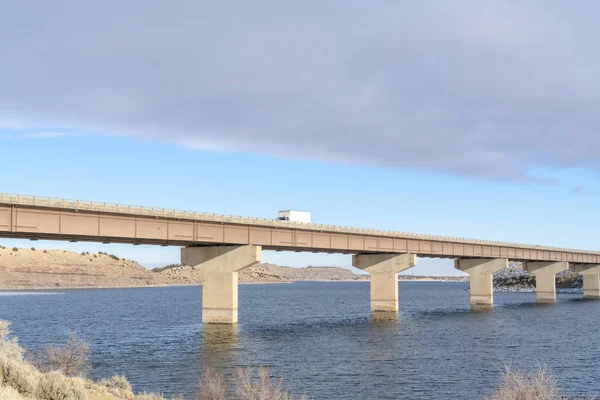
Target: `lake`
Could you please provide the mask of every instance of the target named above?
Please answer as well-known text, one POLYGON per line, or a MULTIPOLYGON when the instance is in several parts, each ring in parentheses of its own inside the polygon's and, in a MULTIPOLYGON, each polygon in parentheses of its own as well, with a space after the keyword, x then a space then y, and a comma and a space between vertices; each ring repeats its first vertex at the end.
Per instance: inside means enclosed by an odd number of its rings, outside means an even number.
POLYGON ((600 393, 599 337, 600 301, 583 301, 581 294, 559 293, 556 305, 535 305, 535 293, 495 293, 495 311, 484 313, 470 312, 467 282, 400 282, 400 312, 398 321, 373 320, 369 312, 369 282, 316 283, 301 282, 291 284, 239 285, 239 326, 202 326, 201 321, 201 287, 176 287, 129 289, 57 290, 51 295, 4 294, 0 299, 0 318, 11 321, 13 331, 24 347, 33 348, 64 341, 71 330, 89 344, 93 363, 93 378, 126 375, 137 391, 150 391, 193 396, 203 369, 209 367, 233 377, 239 367, 268 366, 274 375, 282 375, 295 394, 304 394, 313 399, 338 398, 441 399, 455 398, 478 399, 490 394, 506 363, 518 368, 534 368, 541 364, 549 366, 564 390, 573 394, 600 393))

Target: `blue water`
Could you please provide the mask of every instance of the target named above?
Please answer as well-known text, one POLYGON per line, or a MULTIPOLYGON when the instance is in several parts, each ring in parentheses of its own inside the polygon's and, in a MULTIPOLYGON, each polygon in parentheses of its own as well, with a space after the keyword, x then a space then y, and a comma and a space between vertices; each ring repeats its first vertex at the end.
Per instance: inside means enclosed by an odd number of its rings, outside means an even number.
POLYGON ((369 310, 369 286, 367 282, 303 283, 272 285, 239 285, 239 327, 201 325, 201 287, 181 287, 128 289, 66 290, 51 296, 36 295, 0 296, 0 318, 13 321, 12 329, 24 347, 33 348, 64 341, 71 330, 90 345, 95 379, 120 374, 128 376, 136 391, 154 391, 166 394, 184 393, 188 397, 194 394, 201 371, 207 366, 233 377, 238 367, 267 366, 277 376, 283 375, 295 394, 305 394, 310 398, 479 399, 490 394, 506 363, 518 368, 534 368, 543 363, 550 367, 564 390, 573 394, 600 393, 600 344, 599 340, 600 302, 581 300, 581 294, 558 294, 557 305, 536 305, 534 293, 496 293, 495 311, 476 314, 469 309, 467 283, 400 282, 400 315, 397 321, 372 320, 369 310))

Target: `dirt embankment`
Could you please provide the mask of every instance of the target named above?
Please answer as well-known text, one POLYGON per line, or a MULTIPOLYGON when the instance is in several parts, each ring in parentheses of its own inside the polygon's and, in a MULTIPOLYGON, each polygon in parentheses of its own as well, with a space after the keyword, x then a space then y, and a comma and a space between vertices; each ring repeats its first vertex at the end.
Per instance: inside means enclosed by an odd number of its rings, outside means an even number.
MULTIPOLYGON (((0 246, 0 289, 89 288, 112 287, 139 287, 181 285, 199 285, 203 278, 203 269, 186 266, 174 265, 148 270, 135 261, 121 258, 108 253, 76 253, 64 250, 43 250, 31 248, 13 248, 0 246)), ((335 267, 317 267, 295 268, 280 266, 272 264, 259 264, 239 272, 239 283, 287 283, 297 281, 368 281, 369 274, 357 274, 347 269, 335 267)), ((465 278, 449 277, 430 277, 402 275, 398 279, 405 280, 461 280, 465 278)))
MULTIPOLYGON (((203 274, 200 268, 176 265, 152 270, 148 270, 135 261, 121 258, 107 253, 78 253, 62 250, 43 250, 31 248, 13 248, 0 246, 0 289, 79 288, 116 287, 139 287, 181 285, 196 285, 201 283, 203 274)), ((339 281, 368 279, 368 277, 355 274, 347 269, 324 267, 295 268, 283 267, 270 264, 261 264, 239 272, 239 283, 284 283, 311 280, 317 281, 330 280, 339 281)))

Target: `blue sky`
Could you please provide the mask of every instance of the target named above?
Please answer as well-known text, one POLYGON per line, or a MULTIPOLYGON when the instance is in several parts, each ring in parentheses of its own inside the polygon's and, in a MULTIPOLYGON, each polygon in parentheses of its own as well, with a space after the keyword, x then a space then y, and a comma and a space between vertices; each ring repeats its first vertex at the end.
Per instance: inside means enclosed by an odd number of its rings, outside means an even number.
MULTIPOLYGON (((597 196, 572 193, 572 186, 581 186, 591 190, 600 190, 597 178, 582 171, 536 171, 538 177, 550 176, 560 179, 561 183, 491 181, 391 167, 383 167, 296 160, 251 154, 194 150, 163 142, 110 136, 74 134, 37 136, 28 132, 4 130, 0 135, 4 167, 1 190, 5 192, 101 201, 270 218, 274 218, 279 209, 311 210, 314 222, 421 233, 592 249, 598 249, 597 196)), ((108 245, 85 243, 11 241, 2 239, 4 244, 42 248, 65 248, 81 251, 107 251, 151 265, 178 262, 179 249, 148 246, 108 245)), ((295 266, 318 265, 351 266, 351 256, 265 252, 263 261, 295 266)), ((410 274, 455 274, 451 261, 421 259, 410 274)))
MULTIPOLYGON (((0 158, 5 169, 0 182, 1 191, 274 218, 279 209, 311 210, 315 222, 598 250, 598 201, 600 193, 600 73, 600 48, 593 40, 600 36, 599 2, 590 0, 567 3, 559 0, 470 0, 413 2, 332 0, 224 2, 146 0, 143 5, 115 0, 39 2, 35 8, 20 0, 3 0, 0 9, 0 158)), ((115 246, 112 252, 150 264, 177 262, 177 249, 115 246)), ((265 255, 265 261, 291 265, 350 265, 350 257, 277 253, 265 255)), ((453 274, 449 261, 422 260, 414 273, 453 274)), ((99 245, 38 243, 42 246, 95 250, 99 245)))

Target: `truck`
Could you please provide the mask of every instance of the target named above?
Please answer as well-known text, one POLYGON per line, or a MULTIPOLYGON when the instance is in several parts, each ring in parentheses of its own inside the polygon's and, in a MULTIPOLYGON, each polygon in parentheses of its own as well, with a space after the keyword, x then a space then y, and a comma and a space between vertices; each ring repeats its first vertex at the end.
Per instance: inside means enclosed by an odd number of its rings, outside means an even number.
POLYGON ((277 220, 286 221, 304 223, 311 223, 311 213, 302 211, 292 210, 280 210, 278 216, 277 220))

